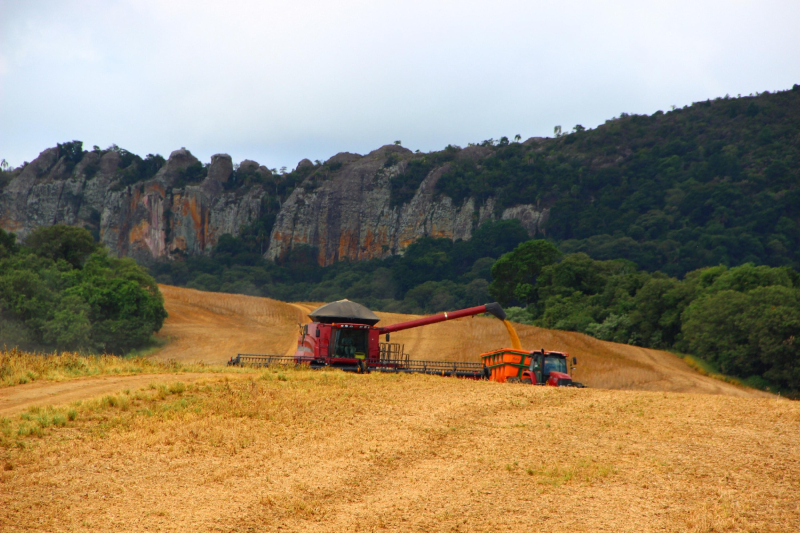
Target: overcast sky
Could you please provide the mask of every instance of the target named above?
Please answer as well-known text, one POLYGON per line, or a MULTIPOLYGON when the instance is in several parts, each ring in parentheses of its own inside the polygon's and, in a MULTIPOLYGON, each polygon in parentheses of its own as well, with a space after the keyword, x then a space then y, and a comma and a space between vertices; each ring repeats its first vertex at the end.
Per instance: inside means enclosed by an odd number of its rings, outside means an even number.
POLYGON ((16 166, 59 142, 82 139, 85 147, 117 145, 144 156, 185 147, 206 163, 214 153, 229 153, 236 162, 248 158, 273 168, 294 167, 301 158, 324 160, 341 151, 364 153, 399 139, 409 149, 426 151, 504 136, 552 136, 554 125, 593 127, 622 112, 647 114, 719 96, 788 89, 800 80, 800 2, 795 0, 657 1, 397 1, 160 1, 156 0, 76 1, 0 0, 0 156, 16 166))

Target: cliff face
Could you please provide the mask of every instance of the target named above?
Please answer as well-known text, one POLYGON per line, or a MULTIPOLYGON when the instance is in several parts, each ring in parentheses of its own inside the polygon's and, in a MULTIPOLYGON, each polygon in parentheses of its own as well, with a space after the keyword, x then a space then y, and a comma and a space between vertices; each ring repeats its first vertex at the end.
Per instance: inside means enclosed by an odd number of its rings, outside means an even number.
POLYGON ((182 171, 199 161, 184 149, 173 152, 166 163, 151 179, 125 186, 120 185, 120 153, 111 151, 105 153, 89 152, 71 169, 65 156, 60 156, 58 147, 43 151, 38 158, 24 168, 0 193, 0 227, 16 233, 22 240, 35 228, 43 225, 66 224, 85 227, 94 232, 113 253, 134 257, 138 262, 189 254, 202 253, 214 245, 222 234, 229 233, 236 235, 241 227, 260 217, 264 191, 255 186, 245 193, 225 191, 224 185, 233 172, 231 158, 223 154, 213 156, 206 179, 195 185, 175 186, 182 171))
MULTIPOLYGON (((222 234, 238 235, 242 228, 260 218, 267 193, 259 184, 228 186, 234 172, 230 155, 214 155, 203 180, 186 185, 186 170, 198 166, 198 160, 185 149, 176 150, 152 178, 125 185, 121 151, 84 152, 79 161, 71 163, 61 148, 50 148, 25 167, 0 191, 0 226, 23 239, 38 226, 60 224, 83 226, 93 232, 112 252, 142 262, 205 253, 214 246, 222 234)), ((478 224, 497 218, 518 218, 531 235, 541 231, 549 212, 530 205, 519 205, 497 213, 492 199, 479 206, 471 198, 456 206, 449 197, 435 195, 435 183, 449 168, 448 164, 433 168, 420 185, 412 199, 403 205, 391 206, 391 179, 406 171, 409 160, 417 156, 401 146, 388 145, 363 156, 346 153, 335 155, 321 168, 304 159, 296 170, 308 177, 291 192, 278 213, 265 257, 273 260, 282 258, 296 245, 309 245, 317 249, 320 264, 327 265, 341 259, 358 260, 378 258, 403 252, 408 245, 423 236, 468 240, 478 224)), ((243 161, 238 172, 251 173, 270 172, 253 161, 243 161)), ((479 146, 462 150, 458 156, 479 159, 487 155, 479 146)))
MULTIPOLYGON (((486 221, 497 217, 492 199, 478 206, 471 198, 456 206, 449 197, 435 195, 434 188, 439 177, 449 169, 447 165, 433 169, 422 182, 412 200, 404 205, 390 207, 391 178, 405 171, 408 161, 413 155, 410 150, 389 144, 362 157, 351 154, 340 154, 325 163, 342 164, 341 168, 320 184, 310 179, 296 188, 283 205, 275 223, 266 257, 274 260, 282 257, 295 245, 309 245, 317 248, 319 264, 327 265, 342 259, 359 260, 377 258, 400 253, 416 239, 425 236, 469 240, 474 228, 486 221)), ((498 214, 503 219, 517 218, 532 235, 541 230, 548 216, 548 209, 538 210, 532 205, 517 205, 498 214)), ((480 151, 466 149, 461 157, 483 157, 480 151)))

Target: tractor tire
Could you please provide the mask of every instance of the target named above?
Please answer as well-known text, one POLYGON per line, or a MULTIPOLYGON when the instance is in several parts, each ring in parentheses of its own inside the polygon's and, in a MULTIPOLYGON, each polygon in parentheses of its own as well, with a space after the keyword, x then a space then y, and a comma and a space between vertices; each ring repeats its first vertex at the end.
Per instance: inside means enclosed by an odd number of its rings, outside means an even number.
POLYGON ((521 383, 523 384, 532 385, 532 381, 531 378, 527 377, 521 379, 521 383))

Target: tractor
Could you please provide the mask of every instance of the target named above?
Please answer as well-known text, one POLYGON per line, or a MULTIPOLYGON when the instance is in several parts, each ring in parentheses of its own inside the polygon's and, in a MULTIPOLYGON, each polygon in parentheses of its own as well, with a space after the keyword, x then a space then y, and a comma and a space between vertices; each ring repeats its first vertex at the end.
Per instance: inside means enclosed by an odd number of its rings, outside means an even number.
POLYGON ((577 366, 577 358, 572 356, 571 367, 568 372, 569 353, 542 350, 529 352, 511 349, 503 349, 481 354, 485 377, 494 381, 537 385, 583 387, 583 384, 573 381, 572 377, 577 366))

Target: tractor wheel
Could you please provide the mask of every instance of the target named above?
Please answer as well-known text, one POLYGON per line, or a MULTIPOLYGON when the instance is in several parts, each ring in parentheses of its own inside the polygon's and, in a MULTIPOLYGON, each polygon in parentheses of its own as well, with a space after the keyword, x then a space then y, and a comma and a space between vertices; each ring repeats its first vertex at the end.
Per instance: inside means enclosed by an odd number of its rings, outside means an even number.
POLYGON ((532 385, 532 381, 531 378, 527 377, 521 379, 521 383, 523 384, 532 385))

